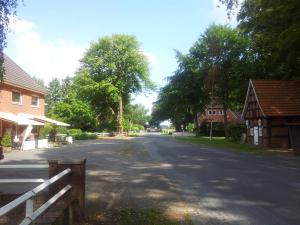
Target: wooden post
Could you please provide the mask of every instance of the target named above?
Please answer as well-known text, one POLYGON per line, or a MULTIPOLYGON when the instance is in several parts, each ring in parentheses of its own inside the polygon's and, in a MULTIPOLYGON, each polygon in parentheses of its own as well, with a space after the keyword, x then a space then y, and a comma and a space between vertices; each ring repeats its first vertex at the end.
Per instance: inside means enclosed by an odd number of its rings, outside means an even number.
POLYGON ((49 189, 50 193, 57 192, 57 189, 62 188, 69 183, 72 187, 69 197, 71 201, 69 207, 73 207, 70 209, 72 212, 71 218, 72 216, 75 220, 79 220, 84 217, 85 201, 85 177, 86 163, 86 159, 82 160, 67 161, 51 160, 49 162, 49 178, 68 168, 72 171, 68 179, 63 179, 63 181, 53 184, 51 188, 49 189))

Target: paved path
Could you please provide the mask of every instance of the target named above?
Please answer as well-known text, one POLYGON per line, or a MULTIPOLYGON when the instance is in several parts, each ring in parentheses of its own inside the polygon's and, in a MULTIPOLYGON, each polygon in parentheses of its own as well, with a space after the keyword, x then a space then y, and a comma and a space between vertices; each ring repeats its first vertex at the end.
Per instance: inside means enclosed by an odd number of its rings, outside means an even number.
MULTIPOLYGON (((138 207, 163 207, 171 216, 181 216, 187 214, 191 215, 194 224, 248 224, 293 225, 300 224, 300 158, 292 157, 259 156, 255 155, 230 152, 214 148, 182 143, 175 141, 171 138, 158 136, 151 136, 122 140, 103 140, 82 142, 59 149, 38 150, 22 152, 14 152, 6 155, 5 160, 0 163, 41 163, 48 159, 76 159, 87 158, 87 211, 91 214, 97 210, 103 210, 121 206, 138 207)), ((0 170, 0 177, 18 177, 25 173, 29 177, 47 177, 47 171, 21 171, 15 172, 0 170)), ((0 191, 16 191, 16 189, 28 189, 28 186, 9 188, 1 184, 0 191)))

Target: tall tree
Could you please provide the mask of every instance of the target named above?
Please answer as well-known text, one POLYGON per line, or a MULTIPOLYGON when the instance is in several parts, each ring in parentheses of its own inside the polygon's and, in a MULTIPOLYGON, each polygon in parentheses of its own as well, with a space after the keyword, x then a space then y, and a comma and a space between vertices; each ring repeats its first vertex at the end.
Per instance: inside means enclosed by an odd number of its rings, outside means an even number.
POLYGON ((264 0, 218 0, 226 5, 229 14, 240 4, 241 7, 237 17, 238 21, 238 26, 241 30, 243 34, 249 37, 253 40, 252 48, 256 57, 254 63, 257 69, 257 74, 261 74, 262 78, 277 79, 299 79, 300 63, 300 0, 274 0, 270 1, 264 0))
POLYGON ((207 92, 210 93, 212 103, 213 102, 221 103, 224 108, 224 126, 226 139, 228 138, 227 123, 227 109, 237 107, 241 105, 241 96, 243 96, 249 77, 248 71, 246 71, 248 60, 248 40, 239 34, 238 30, 226 26, 218 25, 211 25, 190 50, 190 54, 194 57, 199 60, 199 64, 205 71, 207 77, 206 82, 207 92))
POLYGON ((176 56, 178 64, 178 68, 173 75, 168 78, 168 84, 159 91, 158 99, 154 105, 152 115, 152 122, 160 122, 164 120, 170 119, 175 126, 177 131, 181 130, 181 125, 185 126, 188 123, 195 123, 196 127, 198 126, 197 115, 203 108, 206 102, 207 96, 206 98, 205 93, 203 87, 203 79, 204 77, 202 72, 198 66, 199 62, 193 58, 188 55, 184 55, 176 50, 176 56))
POLYGON ((97 82, 105 81, 112 84, 118 91, 118 101, 117 120, 118 124, 117 129, 117 133, 123 133, 123 127, 122 125, 124 105, 129 98, 131 93, 136 93, 141 91, 145 88, 152 88, 153 86, 150 80, 149 75, 148 63, 141 51, 138 43, 135 37, 130 35, 112 35, 112 36, 100 38, 97 42, 92 43, 82 60, 82 64, 81 69, 85 69, 93 80, 97 82))
POLYGON ((1 0, 0 7, 0 81, 4 80, 3 79, 4 71, 3 62, 4 64, 4 58, 3 51, 7 44, 6 39, 7 32, 9 31, 9 24, 11 16, 16 14, 16 10, 18 3, 17 5, 18 0, 1 0))

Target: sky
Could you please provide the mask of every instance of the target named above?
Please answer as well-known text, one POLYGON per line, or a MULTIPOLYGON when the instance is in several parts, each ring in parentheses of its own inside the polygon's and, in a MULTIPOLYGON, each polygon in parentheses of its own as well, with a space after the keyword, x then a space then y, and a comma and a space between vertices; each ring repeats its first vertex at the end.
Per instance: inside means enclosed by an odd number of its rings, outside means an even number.
MULTIPOLYGON (((46 0, 42 1, 32 0, 24 0, 23 4, 21 0, 17 9, 17 18, 12 19, 10 26, 11 30, 8 36, 8 46, 4 52, 10 57, 30 75, 44 79, 46 84, 55 77, 62 79, 67 76, 73 76, 80 65, 79 61, 83 56, 90 43, 104 36, 109 36, 113 34, 126 34, 135 35, 140 45, 141 50, 149 61, 151 77, 158 87, 162 87, 166 82, 166 77, 171 76, 177 67, 174 49, 187 53, 189 49, 211 23, 222 24, 234 24, 234 19, 228 21, 224 6, 220 6, 218 0, 149 0, 145 1, 137 0, 87 0, 83 1, 77 0, 46 0)), ((143 104, 149 111, 157 96, 157 92, 135 95, 133 103, 143 104)))

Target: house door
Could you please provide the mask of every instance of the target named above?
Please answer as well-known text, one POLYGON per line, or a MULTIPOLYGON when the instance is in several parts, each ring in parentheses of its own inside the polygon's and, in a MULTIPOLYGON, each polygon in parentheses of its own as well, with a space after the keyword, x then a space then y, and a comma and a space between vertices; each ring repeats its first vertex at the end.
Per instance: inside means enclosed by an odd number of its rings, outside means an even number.
POLYGON ((258 126, 254 126, 254 137, 253 135, 254 139, 254 144, 257 145, 259 144, 258 140, 259 132, 258 126))

